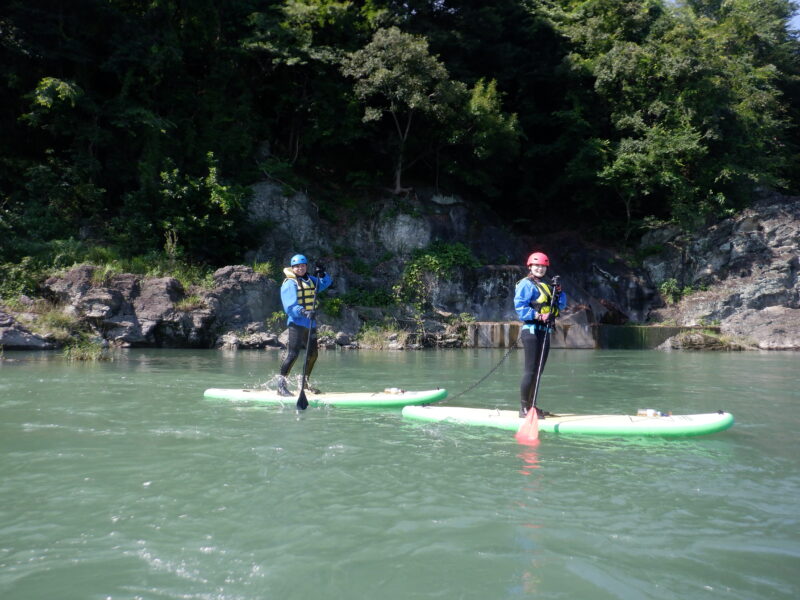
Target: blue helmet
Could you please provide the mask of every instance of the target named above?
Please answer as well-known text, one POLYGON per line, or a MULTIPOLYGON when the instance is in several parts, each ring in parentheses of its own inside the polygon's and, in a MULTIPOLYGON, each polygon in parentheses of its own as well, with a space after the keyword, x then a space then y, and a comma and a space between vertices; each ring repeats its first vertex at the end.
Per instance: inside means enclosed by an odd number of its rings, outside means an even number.
POLYGON ((291 258, 290 262, 290 266, 294 266, 300 264, 308 264, 308 262, 305 256, 301 254, 296 254, 291 258))

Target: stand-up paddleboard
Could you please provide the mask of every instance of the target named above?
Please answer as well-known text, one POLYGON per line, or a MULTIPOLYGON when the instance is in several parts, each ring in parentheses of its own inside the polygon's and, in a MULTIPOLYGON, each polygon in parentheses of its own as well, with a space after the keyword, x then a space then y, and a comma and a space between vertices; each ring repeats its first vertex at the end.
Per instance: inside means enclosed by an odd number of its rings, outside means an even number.
MULTIPOLYGON (((633 415, 588 415, 566 414, 549 416, 538 419, 538 427, 540 432, 563 434, 578 434, 620 436, 688 436, 708 434, 726 430, 735 423, 732 414, 721 411, 716 413, 684 415, 663 415, 655 411, 646 411, 651 414, 633 415)), ((482 426, 517 431, 525 419, 518 417, 518 411, 477 408, 420 406, 406 406, 402 412, 402 416, 410 420, 426 422, 449 422, 473 426, 482 426)))
MULTIPOLYGON (((399 408, 409 405, 427 404, 443 400, 447 395, 447 390, 442 389, 419 391, 409 391, 396 388, 389 388, 383 391, 372 393, 331 393, 315 394, 307 392, 306 396, 310 406, 365 407, 399 408)), ((296 400, 296 394, 289 396, 282 396, 273 390, 237 389, 227 389, 211 388, 204 391, 204 398, 240 402, 250 402, 263 404, 294 405, 296 400)))

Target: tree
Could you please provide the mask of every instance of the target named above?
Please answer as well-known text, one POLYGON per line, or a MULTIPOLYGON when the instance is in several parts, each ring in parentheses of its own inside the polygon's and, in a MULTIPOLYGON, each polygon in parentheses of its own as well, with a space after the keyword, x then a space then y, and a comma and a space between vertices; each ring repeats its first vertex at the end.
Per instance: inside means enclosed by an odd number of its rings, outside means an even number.
POLYGON ((363 118, 363 122, 380 121, 386 113, 390 116, 397 146, 394 163, 394 194, 403 192, 402 179, 405 165, 405 151, 416 115, 423 115, 437 122, 445 122, 464 102, 466 91, 464 84, 450 79, 446 68, 437 58, 429 53, 427 41, 423 38, 402 32, 396 27, 378 29, 373 36, 372 41, 363 48, 350 54, 343 60, 342 72, 355 80, 354 93, 366 106, 363 118))
POLYGON ((349 83, 339 72, 341 57, 349 49, 355 49, 366 35, 361 33, 362 21, 351 3, 332 0, 286 0, 272 5, 262 12, 255 12, 247 17, 252 31, 241 43, 248 56, 254 57, 261 70, 259 85, 264 96, 271 133, 271 147, 277 159, 289 164, 303 166, 322 146, 349 141, 359 134, 355 109, 348 106, 349 83))
POLYGON ((760 43, 748 43, 746 33, 752 29, 774 32, 780 15, 763 11, 750 17, 743 9, 748 0, 734 0, 724 3, 704 2, 704 15, 698 15, 689 7, 671 7, 655 0, 571 0, 553 14, 574 45, 572 68, 590 72, 594 80, 594 90, 608 108, 611 128, 595 141, 603 150, 603 162, 597 169, 597 179, 623 201, 626 237, 635 220, 649 214, 670 217, 688 226, 710 214, 719 214, 742 204, 759 184, 777 184, 786 153, 779 140, 786 138, 781 95, 776 85, 778 70, 766 59, 760 43))

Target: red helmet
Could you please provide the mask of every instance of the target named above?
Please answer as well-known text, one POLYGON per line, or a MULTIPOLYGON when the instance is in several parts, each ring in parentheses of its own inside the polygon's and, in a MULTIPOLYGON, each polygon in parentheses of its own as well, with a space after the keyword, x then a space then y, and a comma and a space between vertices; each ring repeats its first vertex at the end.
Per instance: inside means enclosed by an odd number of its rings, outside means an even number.
POLYGON ((538 265, 549 266, 550 264, 549 258, 543 253, 539 252, 535 252, 529 256, 527 262, 527 266, 538 265))

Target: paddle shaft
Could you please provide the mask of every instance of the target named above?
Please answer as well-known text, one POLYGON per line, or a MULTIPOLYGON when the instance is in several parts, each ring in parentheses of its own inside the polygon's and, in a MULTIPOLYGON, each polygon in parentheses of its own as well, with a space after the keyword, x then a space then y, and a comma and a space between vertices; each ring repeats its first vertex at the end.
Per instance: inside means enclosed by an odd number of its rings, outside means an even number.
MULTIPOLYGON (((312 334, 313 324, 313 318, 310 318, 304 360, 300 384, 300 392, 296 404, 296 410, 305 410, 308 406, 308 401, 305 392, 305 380, 309 356, 310 342, 312 334)), ((314 288, 314 293, 312 297, 312 312, 316 312, 317 291, 319 283, 319 278, 318 278, 314 288)))
POLYGON ((543 365, 545 361, 545 352, 549 350, 549 341, 551 328, 550 321, 552 318, 552 325, 555 326, 555 318, 553 315, 553 309, 555 304, 556 294, 555 290, 559 277, 554 275, 552 282, 553 289, 551 295, 549 307, 550 307, 548 322, 545 331, 544 339, 539 354, 537 373, 534 389, 533 398, 531 406, 531 410, 535 410, 540 384, 541 374, 543 369, 543 365))

